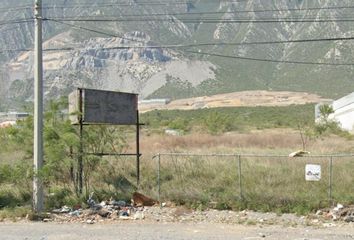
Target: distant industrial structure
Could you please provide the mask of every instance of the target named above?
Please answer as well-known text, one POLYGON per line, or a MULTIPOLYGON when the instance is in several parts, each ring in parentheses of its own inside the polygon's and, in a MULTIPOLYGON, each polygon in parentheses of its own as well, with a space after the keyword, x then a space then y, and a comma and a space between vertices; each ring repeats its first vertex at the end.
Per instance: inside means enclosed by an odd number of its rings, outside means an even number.
POLYGON ((138 102, 139 104, 152 105, 165 105, 170 103, 171 101, 171 99, 169 98, 160 98, 158 99, 152 99, 142 100, 138 102))
POLYGON ((320 106, 326 104, 332 107, 334 112, 334 113, 329 115, 329 118, 335 120, 339 125, 342 129, 350 132, 354 132, 354 92, 337 100, 325 102, 320 103, 315 106, 315 117, 317 122, 319 120, 321 116, 320 111, 320 106))
POLYGON ((169 98, 158 98, 156 99, 150 99, 142 100, 138 101, 139 109, 142 113, 143 112, 156 109, 162 109, 169 104, 170 104, 172 100, 169 98))
POLYGON ((16 124, 16 121, 24 119, 29 116, 29 114, 24 112, 0 112, 0 128, 8 127, 16 124))

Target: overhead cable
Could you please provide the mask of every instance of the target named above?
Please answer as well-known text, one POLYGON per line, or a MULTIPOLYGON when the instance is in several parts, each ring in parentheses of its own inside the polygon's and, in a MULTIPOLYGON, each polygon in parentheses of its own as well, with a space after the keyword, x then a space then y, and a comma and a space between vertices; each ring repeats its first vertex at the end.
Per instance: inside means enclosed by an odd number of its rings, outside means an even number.
MULTIPOLYGON (((276 12, 297 12, 308 11, 337 10, 350 9, 354 9, 354 6, 350 5, 352 6, 335 6, 321 7, 299 8, 292 8, 270 9, 259 9, 249 10, 219 11, 196 12, 180 12, 172 13, 174 12, 168 13, 152 13, 152 15, 163 15, 167 14, 172 15, 193 15, 214 14, 235 13, 255 13, 276 12)), ((100 8, 110 8, 115 6, 119 6, 120 5, 113 4, 103 5, 105 4, 102 4, 98 5, 92 5, 87 7, 95 9, 100 8)), ((52 9, 63 8, 71 8, 71 6, 47 6, 43 8, 50 10, 52 9)), ((142 16, 138 14, 134 15, 130 15, 133 16, 142 16)), ((121 15, 124 16, 130 16, 128 15, 121 15)), ((130 6, 132 5, 128 5, 126 6, 130 6)))
POLYGON ((318 62, 294 61, 280 60, 271 59, 255 58, 250 57, 236 56, 220 54, 207 52, 195 51, 191 51, 187 50, 183 52, 190 53, 200 55, 218 57, 224 58, 235 59, 251 61, 265 62, 274 63, 293 64, 308 65, 315 65, 334 66, 349 66, 353 67, 354 63, 338 63, 318 62))
POLYGON ((73 19, 65 18, 44 18, 43 20, 59 21, 64 22, 149 22, 147 21, 156 22, 170 22, 172 23, 177 21, 181 21, 185 23, 258 23, 262 24, 269 23, 321 23, 344 22, 354 22, 354 18, 346 19, 314 19, 316 18, 310 19, 268 19, 270 20, 264 19, 234 19, 210 18, 188 19, 175 19, 171 18, 167 19, 145 18, 130 18, 132 19, 124 18, 110 18, 112 19, 104 18, 98 18, 94 19, 90 18, 71 18, 73 19))

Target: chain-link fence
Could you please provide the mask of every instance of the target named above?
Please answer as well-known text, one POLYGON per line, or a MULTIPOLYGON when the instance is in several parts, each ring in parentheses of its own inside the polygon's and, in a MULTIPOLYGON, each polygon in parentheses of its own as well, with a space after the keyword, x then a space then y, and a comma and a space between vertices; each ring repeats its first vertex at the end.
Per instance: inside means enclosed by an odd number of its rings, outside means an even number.
POLYGON ((267 210, 280 207, 286 211, 295 211, 299 206, 309 209, 327 206, 335 201, 349 202, 354 200, 353 184, 354 180, 354 155, 307 155, 300 157, 289 157, 285 155, 216 154, 199 154, 165 153, 154 156, 157 168, 157 179, 156 194, 160 202, 171 200, 175 202, 197 204, 208 204, 218 208, 245 207, 267 210), (315 174, 305 171, 307 165, 315 165, 318 169, 313 182, 305 180, 305 174, 315 174))

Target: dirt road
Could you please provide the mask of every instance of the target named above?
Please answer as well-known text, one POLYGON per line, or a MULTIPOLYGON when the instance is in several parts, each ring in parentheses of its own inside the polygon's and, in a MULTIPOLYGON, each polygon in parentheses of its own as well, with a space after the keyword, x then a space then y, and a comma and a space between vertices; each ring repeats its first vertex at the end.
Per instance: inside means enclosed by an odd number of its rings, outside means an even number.
POLYGON ((325 228, 303 227, 285 227, 278 225, 270 226, 250 225, 252 226, 223 224, 195 223, 157 223, 135 222, 101 223, 97 223, 92 225, 84 224, 34 223, 0 223, 0 239, 5 240, 69 240, 73 239, 78 240, 84 239, 105 240, 153 240, 157 239, 170 240, 175 240, 190 239, 197 240, 220 239, 246 240, 267 239, 271 240, 282 239, 299 240, 340 239, 354 239, 354 225, 347 224, 340 226, 334 226, 325 228))

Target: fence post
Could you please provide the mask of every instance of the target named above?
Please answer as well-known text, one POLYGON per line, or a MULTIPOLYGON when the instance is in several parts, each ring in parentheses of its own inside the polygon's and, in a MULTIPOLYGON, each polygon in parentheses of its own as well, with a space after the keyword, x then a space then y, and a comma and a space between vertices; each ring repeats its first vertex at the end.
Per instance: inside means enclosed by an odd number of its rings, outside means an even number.
POLYGON ((329 160, 329 179, 328 194, 328 198, 331 203, 332 200, 332 186, 333 182, 332 184, 333 163, 333 156, 331 156, 329 160))
POLYGON ((160 175, 160 168, 161 156, 159 152, 158 157, 158 165, 157 174, 158 180, 157 178, 158 184, 158 201, 160 205, 161 206, 162 206, 161 203, 160 194, 161 196, 161 190, 160 175))
POLYGON ((238 155, 238 178, 239 192, 239 196, 241 201, 243 198, 242 184, 242 180, 241 173, 242 173, 241 166, 241 155, 238 155))

